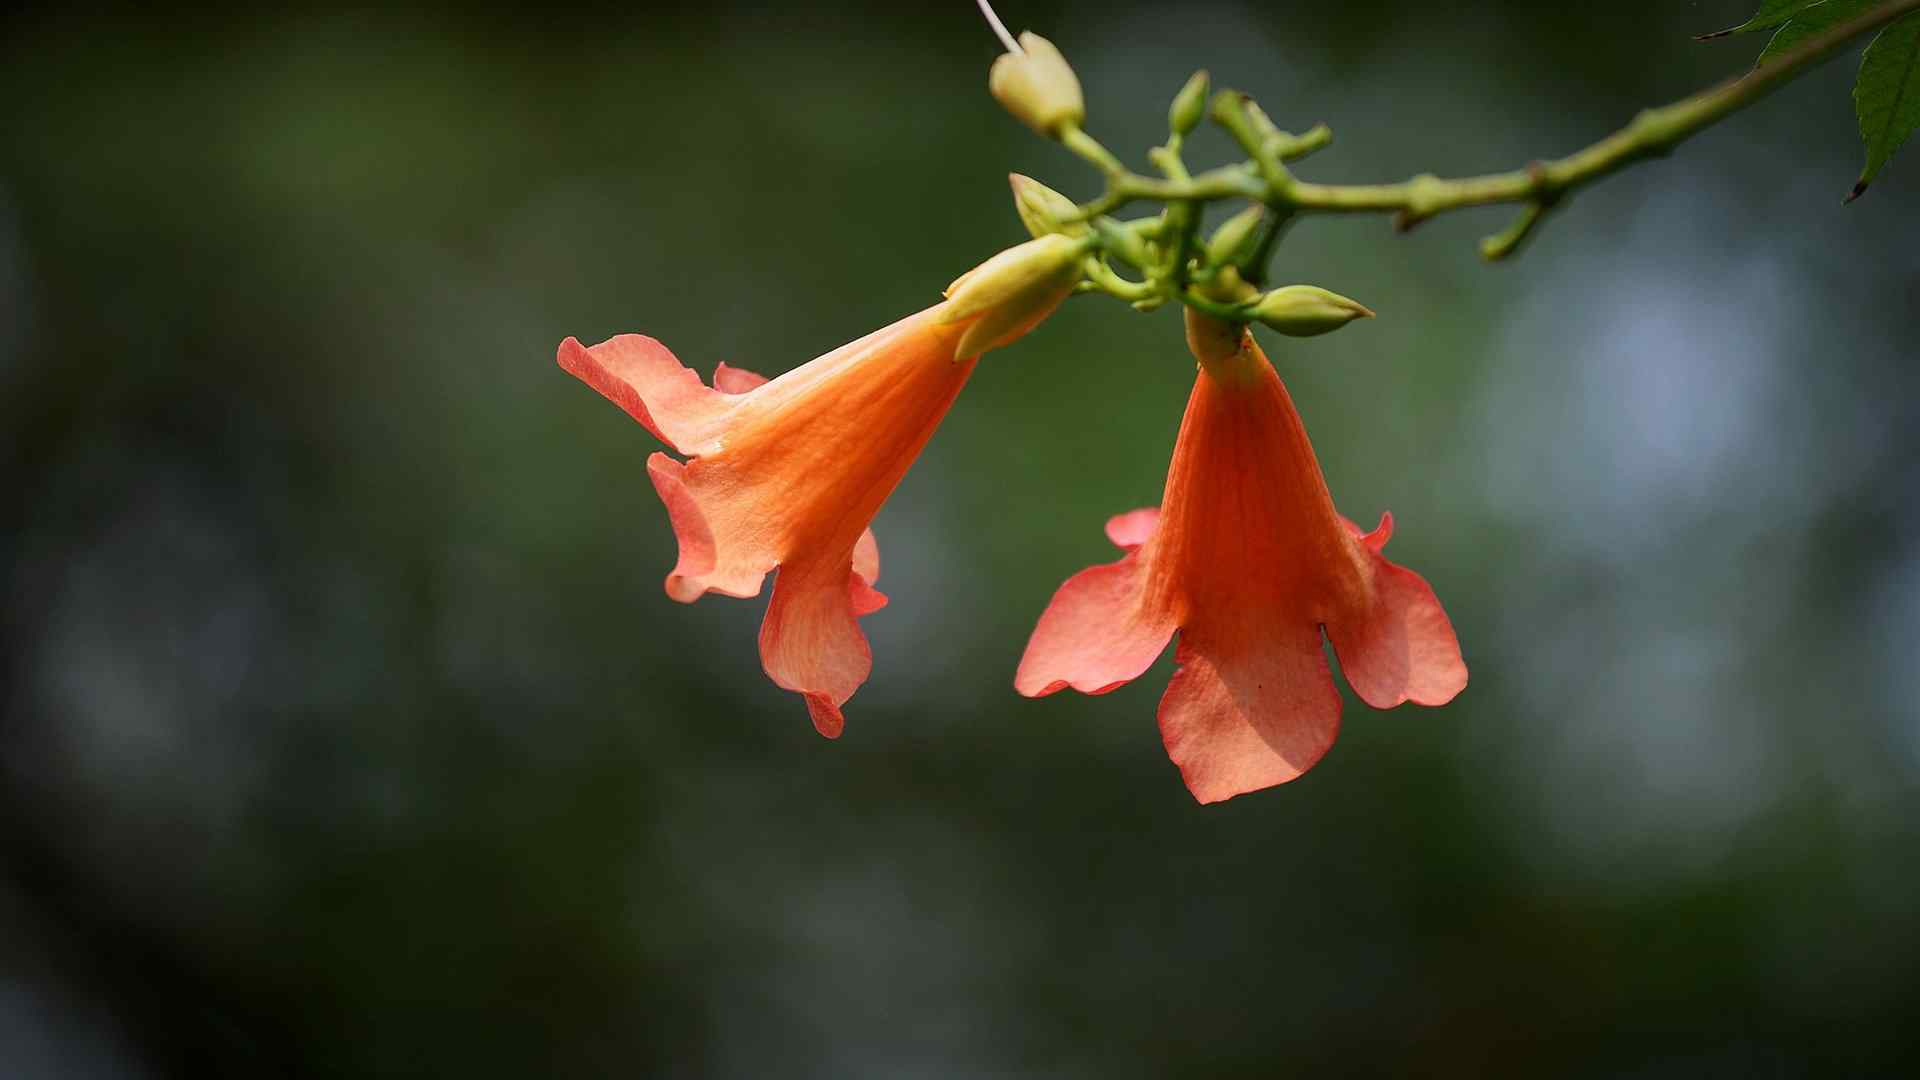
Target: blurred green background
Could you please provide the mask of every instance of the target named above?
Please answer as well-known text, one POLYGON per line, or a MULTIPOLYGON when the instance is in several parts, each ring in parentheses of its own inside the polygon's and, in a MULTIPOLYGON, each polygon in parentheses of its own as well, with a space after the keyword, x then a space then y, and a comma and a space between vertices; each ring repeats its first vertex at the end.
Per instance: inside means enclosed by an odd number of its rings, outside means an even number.
MULTIPOLYGON (((753 642, 765 600, 674 604, 661 592, 674 541, 642 468, 654 440, 552 362, 560 338, 649 332, 703 372, 721 359, 774 374, 927 304, 954 275, 1022 237, 1003 180, 1014 169, 1089 197, 1089 171, 1001 114, 983 90, 995 43, 965 0, 932 5, 803 5, 492 15, 452 11, 13 15, 0 28, 0 659, 0 1073, 11 1076, 1272 1076, 1297 1072, 1676 1076, 1885 1073, 1920 1051, 1920 664, 1920 160, 1898 160, 1860 204, 1838 205, 1860 164, 1843 58, 1661 160, 1582 192, 1514 264, 1480 266, 1471 244, 1506 212, 1458 214, 1396 238, 1381 219, 1315 220, 1293 231, 1276 270, 1360 298, 1383 316, 1321 340, 1269 340, 1348 516, 1397 515, 1392 557, 1430 579, 1460 632, 1473 684, 1446 709, 1349 710, 1335 751, 1304 780, 1208 809, 1194 805, 1160 747, 1152 716, 1170 664, 1107 698, 1019 699, 1009 682, 1032 621, 1066 574, 1109 557, 1103 518, 1156 500, 1192 370, 1175 316, 1081 298, 1018 346, 991 355, 877 524, 893 606, 866 621, 877 663, 834 744, 760 674, 753 642)), ((1285 127, 1328 121, 1339 138, 1302 173, 1341 182, 1480 171, 1565 152, 1752 61, 1760 39, 1695 45, 1688 34, 1740 21, 1754 0, 1632 5, 1003 3, 1008 22, 1053 36, 1080 70, 1095 133, 1136 162, 1193 66, 1257 95, 1285 127)))

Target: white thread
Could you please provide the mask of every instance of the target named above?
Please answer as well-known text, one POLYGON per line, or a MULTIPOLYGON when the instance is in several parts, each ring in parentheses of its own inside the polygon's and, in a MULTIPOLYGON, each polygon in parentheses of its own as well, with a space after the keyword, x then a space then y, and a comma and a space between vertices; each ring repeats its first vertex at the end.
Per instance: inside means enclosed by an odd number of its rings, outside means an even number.
POLYGON ((1002 22, 988 0, 976 0, 978 7, 994 32, 1010 53, 1021 55, 1024 51, 1002 22))

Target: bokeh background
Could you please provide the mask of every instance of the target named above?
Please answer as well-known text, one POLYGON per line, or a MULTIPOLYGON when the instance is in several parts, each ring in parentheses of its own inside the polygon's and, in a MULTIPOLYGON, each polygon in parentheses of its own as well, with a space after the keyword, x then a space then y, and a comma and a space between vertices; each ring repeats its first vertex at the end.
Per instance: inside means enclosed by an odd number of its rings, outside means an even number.
MULTIPOLYGON (((1156 498, 1191 374, 1175 316, 1078 299, 1020 345, 991 355, 877 524, 893 606, 866 621, 877 663, 835 744, 760 675, 753 644, 764 601, 666 599, 673 538, 642 470, 651 437, 552 363, 559 339, 647 331, 704 372, 718 359, 776 373, 930 302, 951 277, 1022 236, 1004 185, 1013 169, 1089 197, 1089 170, 1000 114, 982 88, 996 46, 968 2, 798 5, 492 15, 452 11, 12 15, 0 29, 0 634, 0 1072, 10 1077, 321 1076, 1271 1076, 1297 1072, 1674 1076, 1881 1073, 1912 1062, 1920 1003, 1920 363, 1920 160, 1897 160, 1865 200, 1840 207, 1860 161, 1843 58, 1685 147, 1579 195, 1514 264, 1483 267, 1471 248, 1506 212, 1461 213, 1397 238, 1379 218, 1309 221, 1283 246, 1277 274, 1358 296, 1383 316, 1321 340, 1269 342, 1350 517, 1398 516, 1393 557, 1429 577, 1460 631, 1473 683, 1449 708, 1375 712, 1350 699, 1342 741, 1304 780, 1207 809, 1194 805, 1160 747, 1152 716, 1170 664, 1107 698, 1019 699, 1009 682, 1032 621, 1065 575, 1111 556, 1100 522, 1156 498)), ((1257 95, 1284 126, 1329 122, 1339 137, 1303 174, 1344 182, 1499 169, 1566 151, 1751 61, 1760 39, 1695 45, 1689 34, 1739 21, 1753 0, 1616 5, 1013 3, 1003 14, 1060 42, 1087 86, 1093 130, 1136 162, 1192 66, 1257 95)))

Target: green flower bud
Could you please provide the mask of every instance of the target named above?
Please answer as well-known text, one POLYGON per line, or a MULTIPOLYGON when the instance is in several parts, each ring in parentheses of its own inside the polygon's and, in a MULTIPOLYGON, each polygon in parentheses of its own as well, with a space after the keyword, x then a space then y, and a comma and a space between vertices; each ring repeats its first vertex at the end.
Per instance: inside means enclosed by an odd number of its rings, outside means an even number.
POLYGON ((1169 111, 1169 130, 1184 137, 1197 127, 1204 115, 1210 82, 1208 74, 1204 69, 1194 73, 1174 98, 1169 111))
POLYGON ((1340 328, 1356 318, 1371 318, 1375 313, 1351 299, 1318 287, 1306 285, 1292 285, 1271 291, 1257 298, 1246 310, 1246 314, 1280 333, 1297 337, 1315 336, 1340 328))
POLYGON ((1258 241, 1258 227, 1267 217, 1266 207, 1256 204, 1243 210, 1220 225, 1206 241, 1205 249, 1208 261, 1216 265, 1238 265, 1251 258, 1258 241))
POLYGON ((1073 217, 1078 211, 1078 206, 1064 195, 1029 177, 1019 174, 1010 174, 1009 179, 1019 217, 1031 235, 1038 237, 1054 233, 1062 233, 1072 236, 1084 236, 1088 231, 1088 225, 1078 221, 1062 224, 1062 220, 1073 217))
POLYGON ((995 60, 990 71, 989 88, 992 95, 1014 116, 1041 134, 1055 138, 1063 126, 1082 124, 1085 113, 1081 88, 1076 76, 1060 52, 1050 41, 1030 32, 1023 32, 1018 39, 1025 52, 1003 54, 995 60))
POLYGON ((1017 339, 1052 312, 1080 280, 1084 242, 1057 233, 1042 236, 1001 252, 950 284, 946 293, 948 300, 940 319, 944 325, 972 319, 955 346, 955 360, 967 358, 1017 339))

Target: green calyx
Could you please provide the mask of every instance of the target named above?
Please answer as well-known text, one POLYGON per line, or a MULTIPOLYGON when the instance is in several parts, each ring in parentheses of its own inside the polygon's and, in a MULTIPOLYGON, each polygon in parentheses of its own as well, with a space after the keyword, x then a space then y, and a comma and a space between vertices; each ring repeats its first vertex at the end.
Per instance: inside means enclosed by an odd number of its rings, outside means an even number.
POLYGON ((1009 176, 1016 211, 1029 236, 1070 240, 1083 252, 1076 292, 1100 292, 1122 300, 1142 312, 1173 302, 1222 320, 1266 323, 1288 334, 1320 333, 1365 312, 1365 308, 1305 304, 1297 292, 1260 293, 1255 284, 1264 279, 1264 265, 1293 211, 1275 206, 1275 183, 1289 183, 1283 164, 1324 146, 1331 137, 1323 126, 1296 137, 1279 130, 1259 106, 1237 91, 1212 92, 1209 73, 1197 70, 1176 92, 1168 108, 1168 141, 1147 153, 1160 177, 1139 176, 1084 130, 1078 80, 1059 51, 1044 39, 1024 33, 1017 42, 1023 49, 998 58, 991 81, 994 96, 1017 117, 1095 167, 1107 181, 1107 192, 1083 205, 1030 176, 1009 176), (1194 175, 1182 158, 1184 140, 1211 117, 1249 153, 1246 162, 1194 175), (1244 198, 1249 204, 1208 235, 1201 235, 1200 224, 1205 204, 1225 198, 1244 198), (1121 221, 1108 212, 1134 199, 1152 199, 1164 205, 1156 216, 1121 221))

